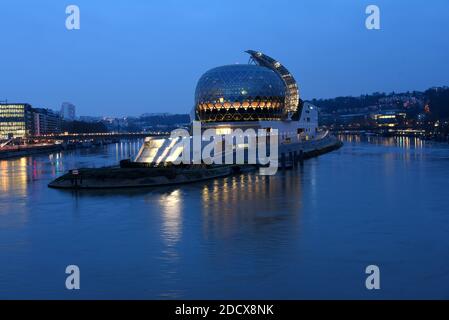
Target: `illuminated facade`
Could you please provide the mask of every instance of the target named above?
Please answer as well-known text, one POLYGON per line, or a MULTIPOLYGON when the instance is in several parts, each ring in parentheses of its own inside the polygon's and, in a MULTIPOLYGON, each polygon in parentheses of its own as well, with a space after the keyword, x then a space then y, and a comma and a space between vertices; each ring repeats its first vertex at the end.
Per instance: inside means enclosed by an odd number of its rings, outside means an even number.
MULTIPOLYGON (((301 101, 297 84, 291 73, 277 61, 259 52, 250 50, 246 52, 251 56, 250 64, 243 64, 227 65, 211 69, 201 76, 195 89, 194 106, 190 114, 192 125, 189 144, 191 143, 190 154, 193 148, 194 124, 200 123, 202 132, 208 129, 214 130, 216 135, 222 137, 232 135, 233 129, 252 130, 264 129, 268 132, 277 132, 279 152, 284 152, 289 148, 300 149, 303 143, 323 138, 327 133, 318 131, 318 108, 309 103, 301 101)), ((176 145, 176 138, 147 138, 135 160, 137 162, 154 164, 171 163, 183 152, 182 148, 176 145)), ((248 148, 246 143, 236 145, 237 149, 227 148, 230 142, 225 139, 219 145, 226 150, 235 150, 248 148)), ((201 139, 198 144, 201 151, 210 141, 201 139)))
POLYGON ((372 117, 376 122, 378 127, 395 127, 404 124, 406 119, 406 114, 407 113, 399 111, 392 110, 388 111, 385 111, 378 114, 376 114, 372 115, 372 117))
POLYGON ((30 104, 10 103, 0 104, 0 139, 23 138, 31 136, 36 136, 60 132, 61 118, 59 113, 49 109, 37 108, 32 108, 30 104))
POLYGON ((61 119, 60 114, 56 112, 49 109, 37 108, 39 109, 34 109, 33 116, 34 114, 34 120, 33 135, 38 136, 42 135, 60 133, 61 123, 61 119))
POLYGON ((292 74, 278 61, 258 51, 249 50, 245 51, 250 55, 250 63, 221 66, 208 71, 201 76, 196 86, 194 106, 191 113, 191 120, 201 121, 203 129, 215 128, 217 134, 224 134, 234 128, 246 129, 251 128, 277 129, 279 133, 280 143, 286 142, 308 140, 314 139, 318 134, 318 109, 310 103, 305 103, 300 99, 298 85, 292 74))
POLYGON ((6 139, 20 137, 24 137, 32 134, 33 128, 33 114, 31 106, 28 104, 0 104, 0 139, 6 139))
POLYGON ((275 120, 281 120, 284 114, 285 87, 280 78, 271 70, 263 66, 251 65, 243 65, 238 64, 224 66, 212 69, 208 71, 202 76, 198 82, 195 93, 196 119, 205 122, 242 121, 275 120))

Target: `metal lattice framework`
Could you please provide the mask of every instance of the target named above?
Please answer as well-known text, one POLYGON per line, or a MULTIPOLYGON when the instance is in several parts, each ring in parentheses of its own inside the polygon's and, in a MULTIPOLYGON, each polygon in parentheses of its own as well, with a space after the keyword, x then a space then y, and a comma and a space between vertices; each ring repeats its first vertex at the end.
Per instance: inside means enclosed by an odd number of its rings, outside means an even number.
POLYGON ((252 60, 258 64, 266 67, 272 70, 281 78, 284 83, 286 88, 285 109, 289 114, 294 116, 300 114, 300 110, 301 103, 299 95, 299 89, 296 81, 293 76, 281 63, 270 57, 260 52, 252 50, 247 50, 246 53, 250 54, 252 60))
POLYGON ((284 107, 286 90, 283 81, 279 78, 277 74, 270 69, 259 65, 229 65, 212 69, 208 71, 202 76, 198 82, 195 94, 195 109, 198 119, 204 122, 279 120, 285 118, 285 112, 284 107))

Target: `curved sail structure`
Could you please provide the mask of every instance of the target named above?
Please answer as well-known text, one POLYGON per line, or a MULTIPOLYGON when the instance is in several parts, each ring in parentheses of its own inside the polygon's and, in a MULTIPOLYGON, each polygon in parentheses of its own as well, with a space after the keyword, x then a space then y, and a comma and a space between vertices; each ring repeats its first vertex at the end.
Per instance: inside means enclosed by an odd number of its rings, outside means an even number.
POLYGON ((292 115, 299 115, 301 112, 300 108, 301 104, 299 94, 299 89, 296 81, 293 76, 281 63, 270 57, 260 52, 252 50, 247 50, 246 53, 250 54, 253 61, 262 66, 264 66, 276 72, 283 81, 285 85, 286 89, 285 108, 288 113, 292 115))

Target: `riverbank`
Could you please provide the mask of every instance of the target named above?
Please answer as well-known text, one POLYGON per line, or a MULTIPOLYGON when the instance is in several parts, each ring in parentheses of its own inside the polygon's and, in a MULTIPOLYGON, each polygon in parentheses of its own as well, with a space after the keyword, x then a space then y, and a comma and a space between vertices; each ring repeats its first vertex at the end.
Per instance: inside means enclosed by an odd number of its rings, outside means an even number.
POLYGON ((5 148, 0 150, 0 160, 9 159, 37 154, 45 153, 58 152, 64 150, 64 146, 60 144, 54 144, 50 145, 42 145, 28 146, 30 145, 24 146, 17 146, 5 148))
POLYGON ((48 153, 59 152, 65 150, 72 150, 82 148, 90 148, 96 146, 114 143, 118 142, 120 140, 107 140, 109 141, 99 143, 87 142, 72 143, 68 144, 67 143, 57 144, 26 145, 11 146, 7 146, 0 149, 0 160, 17 158, 31 155, 48 153))
POLYGON ((433 133, 429 133, 423 130, 413 130, 391 130, 387 131, 371 130, 336 130, 332 131, 333 134, 338 135, 363 135, 367 136, 392 137, 400 137, 417 138, 428 141, 440 142, 445 143, 449 143, 449 136, 442 135, 438 135, 433 133))
POLYGON ((299 143, 285 144, 279 146, 280 164, 281 168, 288 162, 296 163, 304 159, 308 159, 314 157, 336 150, 343 146, 343 144, 335 135, 326 134, 322 139, 316 140, 304 141, 299 143))

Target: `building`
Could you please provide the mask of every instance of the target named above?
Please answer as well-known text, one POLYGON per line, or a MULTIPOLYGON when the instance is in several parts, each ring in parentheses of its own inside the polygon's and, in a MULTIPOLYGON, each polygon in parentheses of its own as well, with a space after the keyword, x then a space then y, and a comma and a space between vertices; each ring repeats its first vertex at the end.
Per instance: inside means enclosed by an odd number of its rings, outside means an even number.
POLYGON ((195 93, 195 120, 200 120, 204 123, 281 120, 285 115, 285 100, 286 92, 284 84, 280 78, 270 69, 256 65, 244 65, 236 64, 216 68, 209 70, 202 76, 198 82, 195 93))
POLYGON ((76 106, 69 102, 63 102, 61 106, 61 116, 63 120, 70 121, 74 121, 76 118, 76 106))
POLYGON ((0 103, 0 139, 22 138, 32 134, 34 125, 33 120, 33 111, 31 105, 24 103, 0 103))
MULTIPOLYGON (((237 129, 245 130, 250 129, 259 132, 259 129, 265 129, 268 133, 276 130, 280 153, 287 153, 299 152, 303 143, 323 138, 326 134, 318 130, 318 109, 313 104, 300 100, 298 85, 290 72, 278 61, 260 52, 249 50, 250 64, 241 64, 227 65, 211 69, 203 74, 198 81, 195 92, 194 105, 190 114, 193 128, 195 124, 200 123, 202 132, 209 129, 214 130, 216 135, 223 138, 237 129)), ((179 151, 171 152, 177 142, 170 139, 157 139, 147 138, 135 161, 147 163, 160 163, 169 162, 179 151)), ((238 144, 237 148, 245 149, 250 144, 248 143, 238 144)), ((226 150, 238 150, 227 145, 223 145, 226 150)), ((201 149, 209 142, 202 139, 201 149)), ((191 135, 190 139, 191 143, 195 139, 195 135, 191 135)))
POLYGON ((278 129, 281 144, 287 141, 314 139, 318 132, 318 109, 309 103, 305 103, 300 99, 298 86, 292 74, 278 61, 260 52, 249 50, 251 59, 249 64, 242 64, 228 65, 212 69, 203 74, 198 82, 195 93, 195 104, 191 114, 192 120, 200 121, 204 129, 215 128, 221 132, 235 128, 272 129, 278 129))
POLYGON ((404 125, 407 117, 406 113, 402 111, 398 110, 386 110, 388 111, 383 111, 372 115, 373 119, 375 120, 378 127, 395 127, 404 125))
POLYGON ((61 118, 60 114, 52 110, 48 109, 38 108, 33 109, 34 119, 34 126, 33 135, 37 136, 60 133, 61 131, 61 118))

